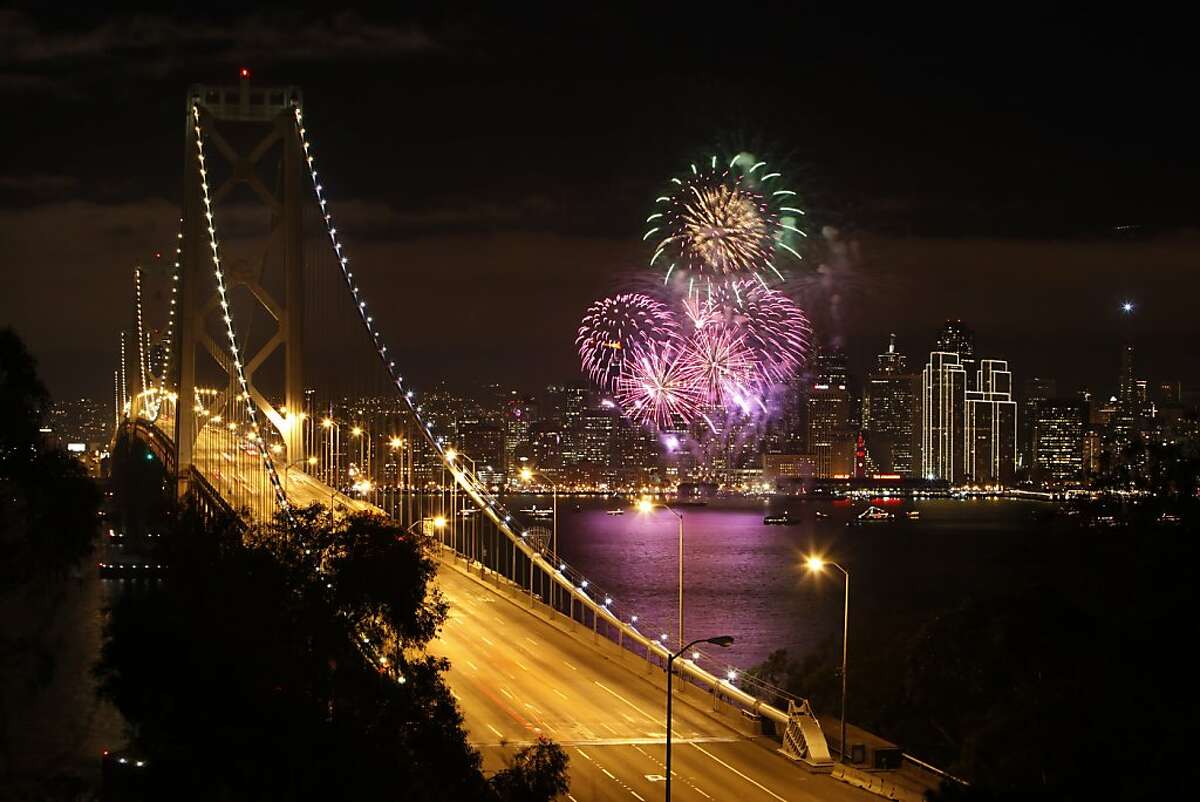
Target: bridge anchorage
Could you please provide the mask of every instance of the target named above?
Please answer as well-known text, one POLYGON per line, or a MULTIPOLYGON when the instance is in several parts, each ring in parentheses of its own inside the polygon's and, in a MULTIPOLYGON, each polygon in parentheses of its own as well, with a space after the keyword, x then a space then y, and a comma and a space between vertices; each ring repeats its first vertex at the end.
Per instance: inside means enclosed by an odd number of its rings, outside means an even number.
MULTIPOLYGON (((555 540, 505 505, 491 476, 455 443, 455 434, 404 380, 367 302, 333 218, 296 87, 255 88, 245 79, 236 87, 192 86, 185 105, 184 198, 176 271, 170 276, 165 332, 156 342, 141 330, 148 316, 139 282, 136 293, 138 361, 134 393, 130 393, 127 359, 113 380, 121 425, 160 451, 180 490, 207 505, 237 511, 250 523, 317 501, 339 511, 375 511, 439 539, 445 571, 520 600, 529 627, 553 626, 639 667, 630 682, 662 684, 672 643, 646 634, 648 627, 554 551, 555 540), (322 371, 355 381, 369 370, 355 360, 368 360, 378 394, 368 405, 322 384, 322 371), (327 345, 330 321, 354 326, 368 347, 318 355, 327 345)), ((781 735, 784 753, 812 770, 829 772, 833 760, 809 705, 701 653, 675 661, 677 694, 737 725, 781 735)))

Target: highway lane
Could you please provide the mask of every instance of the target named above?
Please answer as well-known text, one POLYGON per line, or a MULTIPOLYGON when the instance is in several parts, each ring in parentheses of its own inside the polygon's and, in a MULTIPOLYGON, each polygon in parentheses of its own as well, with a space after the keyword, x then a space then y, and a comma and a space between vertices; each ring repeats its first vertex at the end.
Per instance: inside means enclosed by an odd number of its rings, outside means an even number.
MULTIPOLYGON (((452 661, 447 680, 463 711, 469 737, 485 756, 485 767, 494 771, 519 747, 543 735, 563 745, 570 757, 571 796, 577 800, 646 800, 662 798, 665 769, 665 716, 663 692, 633 673, 644 668, 632 654, 621 664, 553 627, 513 601, 451 567, 442 566, 438 584, 450 603, 450 619, 430 650, 452 661)), ((673 725, 673 797, 682 800, 736 800, 774 802, 781 800, 826 800, 865 802, 873 796, 822 775, 813 775, 688 704, 676 703, 673 725)), ((697 688, 687 688, 702 705, 705 694, 697 688)), ((593 636, 580 625, 576 632, 585 639, 593 636)))

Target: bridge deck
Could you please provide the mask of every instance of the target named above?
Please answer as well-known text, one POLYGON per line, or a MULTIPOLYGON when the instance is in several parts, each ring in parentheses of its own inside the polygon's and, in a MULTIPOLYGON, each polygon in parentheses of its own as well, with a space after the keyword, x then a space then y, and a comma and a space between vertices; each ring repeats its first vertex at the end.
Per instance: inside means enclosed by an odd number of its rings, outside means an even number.
MULTIPOLYGON (((450 618, 430 651, 452 661, 447 680, 463 712, 470 741, 482 751, 487 770, 499 769, 515 749, 543 734, 564 746, 570 757, 571 798, 577 800, 652 800, 663 795, 665 739, 663 689, 641 672, 645 667, 631 652, 616 660, 589 642, 591 632, 578 623, 571 632, 536 615, 527 606, 528 600, 467 573, 451 561, 443 562, 437 581, 450 606, 450 618)), ((757 743, 701 710, 707 697, 702 689, 690 686, 674 711, 673 797, 685 801, 737 800, 742 801, 817 800, 864 802, 878 797, 825 775, 808 773, 772 750, 773 742, 757 743)), ((270 501, 270 489, 257 458, 230 453, 216 438, 200 433, 195 450, 197 465, 210 466, 203 476, 225 498, 239 498, 250 506, 270 501)), ((284 480, 290 502, 301 507, 315 502, 355 511, 379 510, 372 505, 344 495, 293 466, 284 480)))
MULTIPOLYGON (((640 661, 630 652, 620 663, 590 645, 591 631, 579 624, 570 635, 531 612, 526 603, 448 564, 439 571, 439 585, 451 604, 450 620, 430 650, 451 660, 448 682, 463 711, 470 740, 483 752, 487 769, 498 769, 517 746, 544 735, 565 746, 570 757, 571 795, 578 800, 650 800, 662 797, 665 747, 665 699, 662 689, 638 674, 640 661)), ((878 798, 824 774, 810 774, 778 754, 686 703, 674 706, 672 797, 681 800, 764 800, 841 800, 861 802, 878 798)), ((700 706, 707 697, 701 689, 689 686, 684 696, 700 706)))

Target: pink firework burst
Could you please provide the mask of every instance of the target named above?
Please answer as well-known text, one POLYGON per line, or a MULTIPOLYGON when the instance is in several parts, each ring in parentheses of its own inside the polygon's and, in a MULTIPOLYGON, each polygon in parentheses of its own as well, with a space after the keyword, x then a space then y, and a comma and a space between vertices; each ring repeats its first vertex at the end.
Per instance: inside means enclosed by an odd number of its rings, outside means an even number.
POLYGON ((684 375, 701 390, 706 405, 720 407, 736 399, 757 396, 758 375, 756 355, 746 344, 744 336, 728 327, 716 325, 704 325, 696 330, 682 357, 684 375))
POLYGON ((731 282, 709 297, 697 312, 688 314, 699 326, 724 328, 741 336, 746 347, 753 353, 762 384, 774 384, 793 378, 804 365, 811 347, 812 328, 802 309, 785 294, 753 282, 731 282))
POLYGON ((616 400, 628 417, 644 425, 670 429, 680 423, 690 423, 697 415, 705 397, 703 388, 696 383, 694 375, 689 370, 682 351, 671 345, 646 350, 636 358, 625 362, 616 382, 616 400))
POLYGON ((677 341, 680 335, 678 323, 669 309, 658 301, 642 293, 623 293, 593 303, 587 311, 578 330, 576 342, 583 370, 596 385, 606 390, 615 390, 623 365, 638 362, 645 354, 677 341))

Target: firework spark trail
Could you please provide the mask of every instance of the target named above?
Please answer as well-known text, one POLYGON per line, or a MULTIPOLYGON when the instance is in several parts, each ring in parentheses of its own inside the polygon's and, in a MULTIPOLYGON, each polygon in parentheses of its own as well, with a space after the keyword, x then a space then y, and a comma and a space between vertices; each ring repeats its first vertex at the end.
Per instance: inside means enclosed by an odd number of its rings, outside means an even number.
POLYGON ((705 326, 694 333, 682 357, 682 369, 685 376, 702 390, 706 404, 715 407, 724 407, 736 398, 755 397, 759 392, 755 355, 747 346, 744 337, 736 332, 721 326, 705 326))
POLYGON ((639 293, 624 293, 593 303, 587 311, 578 330, 576 342, 583 370, 596 385, 606 390, 614 391, 623 366, 626 362, 636 362, 649 351, 674 343, 680 336, 679 327, 673 314, 665 305, 646 295, 639 293))
POLYGON ((812 330, 806 315, 795 302, 779 291, 763 288, 755 282, 732 282, 695 308, 689 308, 689 318, 698 326, 722 326, 740 334, 753 353, 763 384, 774 384, 791 378, 803 365, 811 346, 812 330))
POLYGON ((669 344, 647 350, 636 359, 625 363, 616 383, 615 399, 627 416, 643 425, 667 430, 681 423, 689 423, 696 418, 705 396, 703 388, 696 383, 694 374, 687 370, 682 350, 669 344))
POLYGON ((708 168, 702 171, 692 164, 692 174, 685 179, 673 178, 670 192, 656 199, 655 212, 645 220, 649 227, 642 239, 656 243, 649 264, 665 270, 664 283, 668 283, 673 275, 686 283, 689 295, 717 283, 752 275, 766 287, 768 281, 784 280, 778 265, 781 261, 802 258, 792 241, 794 236, 808 236, 796 223, 804 212, 794 205, 796 192, 782 188, 781 175, 747 154, 739 154, 726 167, 713 157, 708 168))

